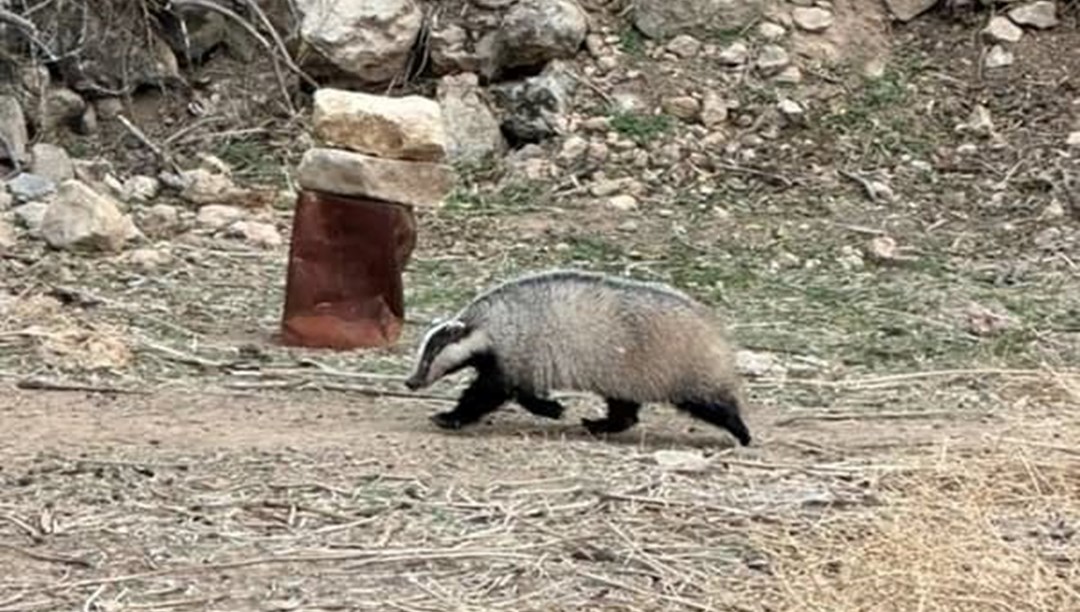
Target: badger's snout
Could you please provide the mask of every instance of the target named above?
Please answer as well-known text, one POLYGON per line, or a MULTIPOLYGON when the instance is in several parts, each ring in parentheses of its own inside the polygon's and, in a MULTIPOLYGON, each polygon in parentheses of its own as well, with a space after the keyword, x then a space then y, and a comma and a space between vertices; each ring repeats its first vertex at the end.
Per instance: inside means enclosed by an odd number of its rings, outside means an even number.
POLYGON ((424 382, 422 378, 418 375, 414 375, 405 379, 404 384, 406 388, 412 391, 418 390, 424 386, 424 382))

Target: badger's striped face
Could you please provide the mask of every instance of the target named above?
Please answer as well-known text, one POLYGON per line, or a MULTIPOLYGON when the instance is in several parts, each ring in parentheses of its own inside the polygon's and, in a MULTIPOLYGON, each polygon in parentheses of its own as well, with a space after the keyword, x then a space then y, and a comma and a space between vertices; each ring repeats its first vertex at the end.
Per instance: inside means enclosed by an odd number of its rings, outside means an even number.
POLYGON ((477 354, 486 348, 486 342, 483 333, 470 329, 463 321, 452 320, 437 325, 427 332, 420 344, 417 353, 413 373, 406 379, 405 384, 410 390, 417 390, 429 386, 443 377, 462 368, 477 354))

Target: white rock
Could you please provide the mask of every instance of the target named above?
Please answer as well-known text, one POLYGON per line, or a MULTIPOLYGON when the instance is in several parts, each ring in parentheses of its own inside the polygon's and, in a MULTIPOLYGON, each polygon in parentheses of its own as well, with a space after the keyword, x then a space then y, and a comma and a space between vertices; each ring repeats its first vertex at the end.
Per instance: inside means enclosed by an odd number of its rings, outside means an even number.
POLYGON ((800 121, 804 114, 804 108, 797 102, 788 98, 784 98, 778 102, 777 107, 780 113, 789 120, 794 121, 800 121))
POLYGON ((614 195, 623 189, 623 180, 619 179, 605 179, 592 184, 589 188, 589 192, 596 197, 608 197, 614 195))
POLYGON ((1066 145, 1070 147, 1080 148, 1080 131, 1072 131, 1066 138, 1066 145))
POLYGON ((692 36, 685 34, 680 34, 672 39, 667 45, 667 50, 681 58, 688 58, 696 56, 700 51, 702 46, 701 42, 692 36))
POLYGON ((161 185, 159 180, 153 177, 141 175, 135 175, 124 181, 121 187, 122 196, 126 201, 147 202, 152 200, 158 195, 161 185))
POLYGON ((665 113, 686 121, 693 121, 700 115, 701 102, 690 96, 676 96, 667 98, 662 101, 662 107, 665 113))
POLYGON ((17 207, 12 210, 19 223, 29 231, 31 235, 38 235, 47 209, 49 205, 44 202, 31 202, 17 207))
POLYGON ((767 74, 774 74, 786 68, 790 63, 790 57, 786 49, 778 45, 768 44, 762 47, 757 58, 756 63, 758 69, 767 74))
POLYGON ((968 331, 977 336, 993 336, 1002 333, 1015 325, 1015 320, 1006 312, 1000 312, 971 301, 964 310, 968 331))
POLYGON ((608 200, 608 205, 613 209, 622 212, 628 212, 637 209, 637 200, 631 195, 624 194, 610 197, 608 200))
POLYGON ((142 248, 131 251, 126 258, 128 263, 135 267, 144 271, 151 271, 157 269, 166 264, 171 260, 171 255, 166 249, 150 248, 142 248))
POLYGON ((873 261, 882 262, 891 262, 900 259, 899 247, 895 239, 888 236, 876 236, 869 241, 866 246, 866 256, 873 261))
POLYGON ((300 32, 302 38, 337 67, 367 82, 385 82, 404 72, 409 55, 422 26, 423 14, 421 7, 415 0, 375 0, 353 1, 300 0, 296 4, 302 14, 300 32))
POLYGON ((426 162, 390 160, 337 149, 321 148, 312 148, 305 153, 298 168, 298 183, 306 189, 320 190, 347 196, 362 196, 410 205, 423 206, 440 206, 453 186, 453 178, 447 165, 426 162))
POLYGON ((558 155, 558 159, 564 163, 572 163, 583 157, 588 149, 589 142, 582 137, 575 135, 571 135, 563 142, 558 155))
POLYGON ((718 60, 723 64, 734 66, 741 66, 747 62, 749 55, 749 50, 746 44, 740 41, 735 41, 730 44, 721 51, 718 56, 718 60))
POLYGON ((1017 24, 1042 29, 1048 29, 1057 26, 1059 22, 1056 12, 1056 3, 1052 0, 1039 0, 1017 7, 1008 11, 1009 18, 1017 24))
POLYGON ((984 37, 994 42, 1015 43, 1020 41, 1024 31, 1006 17, 998 15, 990 19, 987 25, 981 32, 984 37))
POLYGON ((957 126, 956 131, 961 133, 968 132, 983 136, 991 136, 995 130, 990 111, 983 105, 977 104, 973 109, 966 122, 957 126))
POLYGON ((181 198, 198 205, 217 204, 235 201, 244 197, 247 191, 236 186, 228 175, 211 171, 202 167, 182 172, 182 180, 185 186, 179 194, 181 198))
POLYGON ((198 167, 211 173, 221 175, 232 178, 232 169, 229 164, 216 155, 211 154, 204 152, 199 152, 196 156, 198 162, 198 167))
POLYGON ((56 194, 45 212, 40 231, 42 236, 51 247, 62 249, 87 249, 109 251, 117 251, 138 233, 130 218, 122 214, 116 201, 110 196, 96 192, 84 183, 75 179, 70 179, 61 183, 56 194))
POLYGON ((27 172, 23 172, 7 182, 8 189, 17 202, 27 202, 41 200, 56 192, 56 183, 48 178, 27 172))
POLYGON ((37 143, 31 147, 32 162, 30 168, 31 172, 57 183, 74 177, 74 168, 71 160, 66 151, 61 147, 46 143, 37 143))
POLYGON ((0 211, 6 210, 10 208, 14 202, 14 198, 5 188, 1 183, 0 185, 0 211))
POLYGON ((659 467, 665 471, 680 472, 701 472, 707 470, 710 464, 709 460, 705 457, 701 451, 667 450, 658 450, 653 453, 654 459, 659 467))
POLYGON ((803 30, 810 32, 821 32, 829 28, 834 23, 834 17, 831 11, 816 6, 814 7, 797 7, 792 10, 792 18, 796 26, 803 30))
POLYGON ((235 206, 215 204, 210 204, 200 208, 196 217, 196 221, 199 225, 213 229, 219 229, 227 226, 237 221, 245 216, 245 211, 235 206))
POLYGON ((1042 216, 1047 219, 1059 219, 1065 216, 1066 212, 1064 205, 1057 199, 1053 199, 1046 207, 1043 211, 1042 216))
POLYGON ((1014 62, 1014 56, 1012 52, 1008 51, 1000 44, 993 45, 984 58, 984 66, 989 69, 996 69, 1011 66, 1014 62))
POLYGON ((344 149, 383 158, 425 161, 440 161, 446 158, 447 137, 440 106, 437 101, 415 95, 396 97, 383 96, 331 88, 316 90, 314 97, 314 109, 312 118, 314 135, 321 146, 344 149))
POLYGON ((784 84, 799 84, 802 80, 802 72, 798 65, 789 65, 772 78, 773 82, 784 84))
POLYGON ((247 241, 259 246, 270 247, 280 246, 283 242, 282 237, 274 225, 267 223, 252 221, 238 221, 229 226, 229 235, 240 237, 247 241))
POLYGON ((748 377, 756 378, 771 375, 783 374, 784 369, 772 354, 762 352, 745 350, 741 350, 736 352, 736 366, 739 372, 748 377))
POLYGON ((874 200, 894 201, 896 198, 896 194, 887 182, 875 180, 868 180, 866 184, 866 188, 869 193, 869 197, 874 200))
POLYGON ((760 24, 758 28, 758 33, 761 38, 767 41, 776 41, 782 38, 786 35, 786 30, 782 25, 772 22, 767 21, 760 24))
POLYGON ((714 92, 710 91, 703 96, 700 115, 702 123, 707 128, 714 129, 722 125, 727 121, 728 115, 728 103, 723 97, 714 92))
POLYGON ((505 14, 497 30, 499 55, 503 67, 537 66, 545 64, 551 60, 572 58, 583 43, 588 30, 588 16, 575 0, 518 0, 505 14))
POLYGON ((493 155, 498 155, 506 151, 506 143, 502 135, 498 121, 485 100, 476 75, 471 72, 443 77, 437 84, 437 93, 446 137, 448 158, 455 160, 478 160, 493 155))
POLYGON ((141 222, 143 228, 149 233, 157 235, 165 234, 177 228, 179 224, 179 210, 174 206, 166 204, 155 204, 147 210, 141 222))
POLYGON ((636 93, 625 91, 613 93, 612 97, 614 105, 619 112, 626 113, 633 113, 646 112, 650 106, 636 93))

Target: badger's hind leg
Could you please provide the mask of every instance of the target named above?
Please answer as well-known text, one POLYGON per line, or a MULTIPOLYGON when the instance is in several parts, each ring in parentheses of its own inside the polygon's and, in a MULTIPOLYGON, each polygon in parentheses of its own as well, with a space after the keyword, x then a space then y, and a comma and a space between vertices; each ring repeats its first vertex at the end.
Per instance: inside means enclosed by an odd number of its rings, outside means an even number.
POLYGON ((746 425, 740 416, 738 404, 735 400, 728 397, 724 397, 708 401, 687 401, 677 404, 678 408, 697 418, 727 430, 737 439, 742 446, 747 446, 751 441, 751 435, 746 425))
POLYGON ((496 410, 511 398, 500 376, 495 372, 485 369, 480 369, 476 378, 463 392, 454 409, 434 414, 431 419, 436 425, 444 429, 458 429, 477 422, 486 415, 496 410))
POLYGON ((556 420, 560 419, 564 412, 564 407, 560 402, 546 398, 542 398, 532 393, 520 390, 515 394, 515 399, 519 405, 527 411, 538 416, 556 420))
POLYGON ((582 425, 593 435, 620 433, 629 429, 638 423, 638 412, 641 407, 640 403, 612 398, 606 398, 607 408, 607 416, 602 419, 596 419, 582 418, 582 425))

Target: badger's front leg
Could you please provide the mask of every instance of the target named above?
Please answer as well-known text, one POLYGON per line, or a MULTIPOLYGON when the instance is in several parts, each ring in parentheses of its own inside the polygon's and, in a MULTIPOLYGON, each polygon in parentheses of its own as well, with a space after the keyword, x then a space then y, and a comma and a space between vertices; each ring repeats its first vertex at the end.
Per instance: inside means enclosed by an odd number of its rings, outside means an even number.
POLYGON ((638 413, 641 407, 641 403, 611 398, 607 398, 607 416, 602 419, 596 419, 582 418, 582 425, 593 435, 620 433, 629 429, 639 422, 638 413))
POLYGON ((436 425, 442 428, 455 430, 477 422, 486 415, 494 411, 511 398, 500 376, 494 371, 484 368, 479 370, 476 379, 463 392, 454 409, 434 414, 431 419, 436 425))

